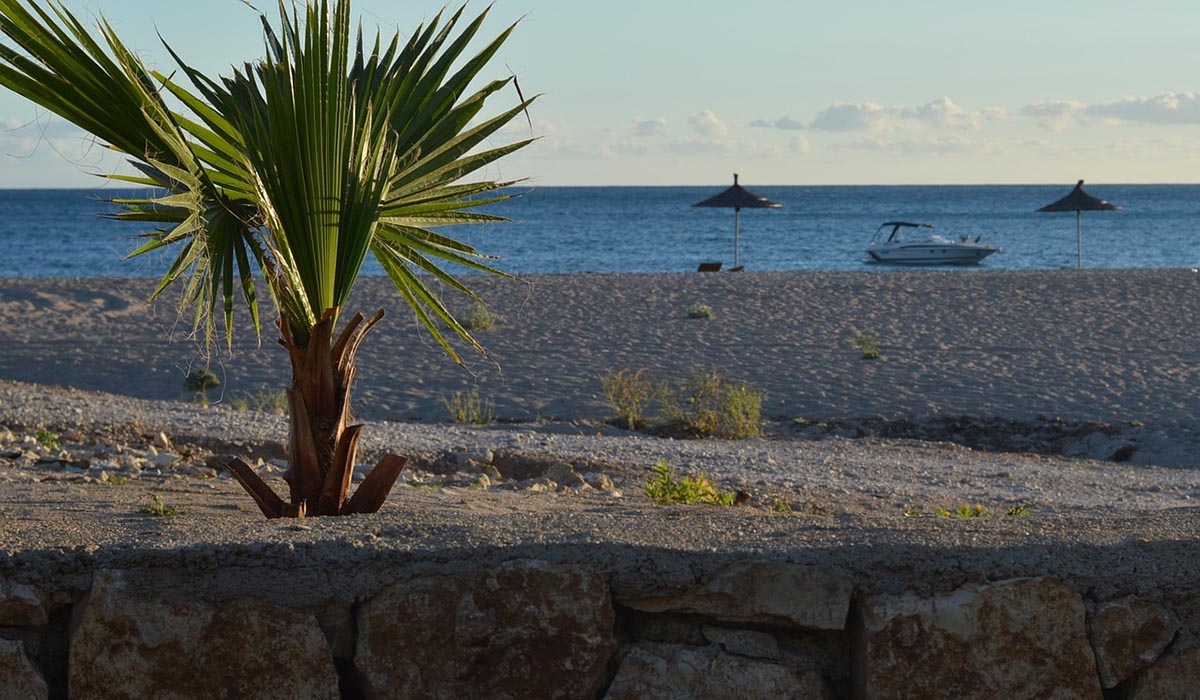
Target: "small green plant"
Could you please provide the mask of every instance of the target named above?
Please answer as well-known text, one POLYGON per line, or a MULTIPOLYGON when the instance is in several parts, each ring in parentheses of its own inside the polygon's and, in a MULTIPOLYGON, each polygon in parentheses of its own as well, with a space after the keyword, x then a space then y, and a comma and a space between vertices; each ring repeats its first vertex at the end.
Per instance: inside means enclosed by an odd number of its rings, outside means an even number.
POLYGON ((687 316, 690 319, 710 319, 714 318, 714 313, 712 307, 706 304, 698 303, 693 305, 688 309, 687 316))
POLYGON ((286 392, 281 389, 276 389, 261 385, 257 390, 244 392, 230 399, 230 406, 236 410, 253 412, 257 414, 269 414, 286 415, 288 411, 288 401, 286 392))
POLYGON ((143 507, 140 511, 142 513, 159 517, 174 516, 182 513, 181 509, 177 507, 167 505, 158 494, 150 494, 151 503, 143 507))
POLYGON ((476 303, 472 308, 461 316, 459 320, 463 327, 470 331, 485 331, 492 330, 501 319, 501 317, 482 303, 476 303))
POLYGON ((194 403, 206 408, 211 404, 207 392, 211 389, 221 386, 220 378, 210 369, 206 368, 202 370, 193 370, 185 376, 183 383, 185 389, 194 392, 194 403))
POLYGON ((453 392, 448 396, 442 398, 443 404, 450 414, 452 422, 459 424, 484 425, 496 422, 496 416, 493 400, 483 400, 476 388, 469 392, 453 392))
POLYGON ((979 518, 983 518, 989 516, 981 504, 977 503, 972 505, 964 504, 959 506, 953 511, 943 508, 939 508, 935 510, 935 514, 942 517, 953 517, 962 519, 979 518))
POLYGON ((762 436, 761 411, 763 393, 741 384, 733 384, 717 372, 698 372, 690 378, 679 395, 665 386, 658 391, 666 420, 684 424, 692 432, 699 436, 738 439, 762 436))
POLYGON ((732 506, 735 498, 734 493, 721 491, 704 475, 678 477, 675 468, 664 460, 657 463, 653 469, 655 475, 646 482, 645 493, 657 505, 668 505, 672 503, 687 504, 703 504, 719 506, 732 506))
POLYGON ((38 429, 35 434, 35 440, 52 453, 59 453, 60 445, 60 436, 56 431, 44 429, 38 429))
POLYGON ((188 373, 184 379, 184 385, 185 389, 195 392, 201 392, 218 387, 222 384, 216 374, 210 369, 206 368, 202 370, 194 370, 188 373))
POLYGON ((650 401, 655 387, 643 369, 635 372, 620 370, 608 374, 600 378, 601 387, 610 406, 627 429, 634 430, 644 422, 643 410, 650 401))
POLYGON ((1027 516, 1032 514, 1034 510, 1033 504, 1022 502, 1011 506, 1006 509, 1005 514, 1011 517, 1027 516))
POLYGON ((776 499, 773 506, 773 510, 778 513, 793 513, 793 508, 787 501, 780 499, 776 499))
POLYGON ((860 351, 862 359, 867 360, 874 360, 887 359, 881 354, 879 343, 879 339, 873 334, 867 334, 857 335, 853 342, 856 348, 860 351))
POLYGON ((121 486, 126 485, 130 480, 126 477, 122 477, 114 475, 108 475, 104 480, 107 484, 115 486, 121 486))

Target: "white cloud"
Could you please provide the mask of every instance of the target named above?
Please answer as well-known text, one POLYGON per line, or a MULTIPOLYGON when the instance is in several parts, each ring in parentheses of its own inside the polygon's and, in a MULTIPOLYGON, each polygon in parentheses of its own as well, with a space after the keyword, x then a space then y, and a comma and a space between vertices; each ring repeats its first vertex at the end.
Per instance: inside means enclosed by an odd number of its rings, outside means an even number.
POLYGON ((1003 109, 991 107, 976 111, 964 110, 948 97, 943 97, 917 107, 905 107, 900 110, 900 117, 924 122, 939 128, 967 130, 976 130, 981 128, 985 120, 1003 119, 1007 114, 1003 109))
POLYGON ((1148 97, 1130 97, 1114 102, 1090 106, 1086 109, 1089 117, 1114 121, 1118 123, 1137 123, 1167 125, 1191 125, 1200 124, 1200 93, 1190 92, 1170 92, 1148 97))
POLYGON ((803 130, 808 128, 807 125, 788 116, 785 116, 773 121, 758 119, 750 122, 750 126, 756 128, 771 128, 785 130, 803 130))
POLYGON ((721 139, 728 135, 728 126, 712 112, 709 110, 704 110, 689 118, 689 124, 694 132, 703 139, 721 139))
POLYGON ((1068 100, 1060 100, 1056 101, 1041 101, 1033 103, 1022 108, 1021 115, 1033 118, 1041 127, 1055 132, 1059 132, 1080 120, 1087 110, 1087 106, 1083 102, 1068 100))
POLYGON ((878 130, 886 127, 884 119, 888 111, 880 105, 873 103, 850 104, 846 103, 835 103, 819 112, 810 126, 813 130, 835 131, 839 132, 865 130, 878 130))
POLYGON ((901 119, 916 126, 925 125, 939 129, 976 130, 981 128, 985 122, 1005 120, 1008 114, 1004 109, 996 107, 986 107, 979 110, 965 110, 948 97, 944 96, 919 106, 902 106, 886 107, 874 102, 852 103, 836 102, 818 112, 813 122, 808 126, 787 116, 775 121, 759 119, 751 123, 752 127, 800 130, 806 128, 819 131, 840 132, 865 131, 887 131, 900 124, 901 119))
POLYGON ((1057 132, 1078 124, 1117 126, 1132 124, 1173 125, 1200 125, 1200 93, 1190 92, 1169 92, 1149 97, 1128 97, 1116 101, 1091 105, 1072 100, 1045 101, 1032 103, 1021 110, 1023 116, 1034 118, 1041 127, 1057 132))
POLYGON ((639 117, 635 117, 633 121, 632 130, 633 135, 638 138, 648 138, 661 136, 665 133, 667 126, 667 120, 663 117, 652 119, 643 119, 639 117))

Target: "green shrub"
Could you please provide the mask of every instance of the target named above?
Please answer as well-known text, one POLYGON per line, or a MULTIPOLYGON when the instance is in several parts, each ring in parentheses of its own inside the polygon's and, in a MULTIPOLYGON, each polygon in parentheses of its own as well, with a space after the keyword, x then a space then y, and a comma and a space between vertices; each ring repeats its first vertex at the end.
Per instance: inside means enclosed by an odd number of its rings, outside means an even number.
POLYGON ((492 330, 499 321, 502 320, 500 316, 481 303, 476 303, 472 308, 461 316, 459 320, 463 327, 470 331, 485 331, 492 330))
POLYGON ((687 313, 688 318, 693 319, 710 319, 714 318, 714 313, 712 307, 706 304, 702 304, 698 303, 691 306, 687 313))
POLYGON ((496 417, 493 400, 483 400, 477 389, 468 392, 453 392, 447 397, 442 398, 443 404, 450 414, 452 422, 459 424, 484 425, 496 422, 496 417))
POLYGON ((167 505, 159 495, 150 493, 151 503, 143 507, 140 511, 141 513, 159 517, 174 516, 182 513, 182 509, 174 506, 167 505))
POLYGON ((52 430, 38 429, 35 434, 35 439, 37 443, 45 447, 49 452, 54 453, 59 452, 60 446, 60 435, 56 432, 52 430))
POLYGON ((886 359, 880 351, 879 340, 874 334, 863 334, 855 337, 854 344, 861 354, 862 359, 869 360, 886 359))
POLYGON ((1033 504, 1022 502, 1006 508, 1006 516, 1015 517, 1031 515, 1034 510, 1033 504))
POLYGON ((646 495, 657 505, 668 505, 672 503, 687 504, 703 504, 721 506, 732 506, 735 498, 734 493, 721 491, 704 475, 677 477, 675 468, 665 461, 660 461, 653 468, 654 476, 649 479, 645 486, 646 495))
POLYGON ((745 384, 732 384, 717 372, 698 372, 685 383, 681 393, 672 393, 668 386, 658 393, 661 398, 664 418, 669 421, 681 422, 692 432, 699 436, 738 439, 761 436, 761 411, 763 392, 748 388, 745 384))
POLYGON ((185 377, 183 382, 185 389, 195 392, 203 392, 221 386, 221 382, 217 375, 210 369, 206 368, 202 370, 195 370, 188 373, 185 377))
POLYGON ((952 511, 944 508, 935 509, 935 514, 942 517, 952 517, 964 519, 988 517, 988 514, 981 504, 977 503, 973 505, 962 504, 952 511))
POLYGON ((612 372, 600 378, 601 387, 610 406, 627 429, 635 430, 644 422, 643 409, 649 403, 654 392, 654 386, 644 370, 633 372, 621 370, 616 372, 612 372))

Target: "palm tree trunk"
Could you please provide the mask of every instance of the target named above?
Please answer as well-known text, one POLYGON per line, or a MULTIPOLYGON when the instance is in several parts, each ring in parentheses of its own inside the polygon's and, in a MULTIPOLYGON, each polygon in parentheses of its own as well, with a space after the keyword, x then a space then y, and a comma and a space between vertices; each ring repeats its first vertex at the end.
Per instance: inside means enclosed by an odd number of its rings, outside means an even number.
POLYGON ((289 485, 290 501, 285 503, 243 460, 235 459, 228 466, 241 485, 248 491, 268 518, 317 516, 375 512, 381 507, 407 460, 388 453, 369 473, 352 498, 348 498, 358 441, 363 425, 354 423, 350 408, 350 390, 355 372, 354 357, 365 335, 385 315, 382 309, 368 320, 360 312, 352 318, 335 340, 333 329, 338 309, 326 310, 304 344, 297 341, 286 321, 280 319, 281 343, 288 352, 293 372, 293 386, 287 391, 290 420, 290 431, 288 444, 289 466, 283 477, 289 485))

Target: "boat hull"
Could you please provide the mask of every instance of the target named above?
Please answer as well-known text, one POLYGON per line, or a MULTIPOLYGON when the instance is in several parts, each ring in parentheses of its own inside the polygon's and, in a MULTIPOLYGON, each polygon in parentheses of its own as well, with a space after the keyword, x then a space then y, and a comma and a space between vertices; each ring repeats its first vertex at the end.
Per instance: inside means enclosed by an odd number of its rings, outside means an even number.
POLYGON ((870 247, 866 250, 874 261, 893 264, 960 265, 976 264, 998 250, 994 247, 956 244, 923 244, 921 245, 889 246, 870 247))

